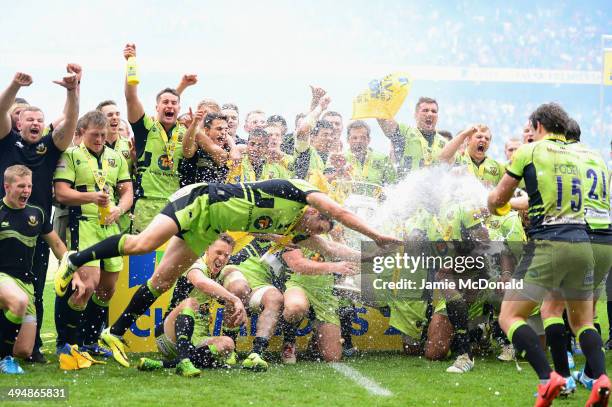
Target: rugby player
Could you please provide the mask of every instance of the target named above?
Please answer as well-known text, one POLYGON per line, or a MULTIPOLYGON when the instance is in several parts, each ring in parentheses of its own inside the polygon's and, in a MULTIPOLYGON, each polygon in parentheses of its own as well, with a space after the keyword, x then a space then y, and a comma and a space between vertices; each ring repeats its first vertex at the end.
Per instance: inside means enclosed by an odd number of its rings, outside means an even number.
POLYGON ((572 329, 576 334, 595 380, 588 405, 607 405, 610 389, 610 382, 605 372, 605 362, 601 337, 593 325, 593 254, 585 228, 583 202, 583 179, 581 173, 581 155, 567 144, 565 136, 569 116, 558 104, 551 103, 539 106, 528 119, 534 131, 535 142, 523 145, 516 152, 501 181, 489 195, 488 202, 490 210, 495 213, 497 209, 506 206, 520 180, 524 178, 529 196, 530 227, 528 233, 532 241, 528 244, 514 277, 524 279, 525 290, 507 290, 501 307, 500 324, 517 351, 523 352, 540 379, 535 406, 550 406, 565 385, 567 381, 559 374, 551 369, 535 332, 525 322, 532 311, 541 301, 550 299, 551 293, 562 294, 568 310, 568 316, 572 329))
POLYGON ((423 167, 430 166, 436 162, 440 153, 447 142, 436 130, 436 126, 438 118, 438 104, 436 100, 428 97, 420 97, 416 104, 415 113, 416 127, 410 127, 403 124, 399 124, 393 119, 378 119, 379 124, 385 135, 391 141, 394 160, 398 166, 398 175, 402 178, 409 172, 423 167))
MULTIPOLYGON (((133 228, 136 233, 143 231, 150 222, 166 206, 168 197, 179 189, 179 170, 181 161, 183 157, 182 140, 187 129, 177 121, 180 110, 180 95, 175 89, 169 88, 162 89, 156 96, 156 117, 147 116, 138 95, 138 85, 129 84, 126 75, 125 88, 125 94, 127 106, 127 117, 134 133, 137 162, 137 168, 133 228)), ((136 56, 136 45, 127 43, 123 52, 125 59, 136 56)))
MULTIPOLYGON (((69 207, 69 226, 67 240, 72 251, 87 247, 108 237, 121 233, 119 223, 120 217, 129 211, 132 205, 132 185, 127 163, 123 155, 106 145, 106 134, 108 130, 108 119, 101 111, 96 110, 86 113, 77 123, 77 132, 82 135, 82 144, 69 149, 63 153, 56 170, 54 180, 55 195, 58 202, 69 207), (108 212, 101 217, 102 210, 108 212)), ((69 353, 71 344, 84 345, 92 354, 98 354, 97 341, 102 325, 106 322, 109 302, 113 294, 119 271, 123 270, 123 261, 121 256, 102 260, 96 259, 82 265, 77 271, 82 286, 77 290, 68 289, 68 295, 56 297, 55 320, 58 333, 57 341, 58 353, 69 353), (80 321, 82 317, 84 322, 82 327, 80 321)))
POLYGON ((502 164, 496 160, 486 155, 490 146, 492 135, 490 130, 486 125, 478 124, 463 131, 449 142, 445 146, 440 153, 439 159, 448 163, 462 165, 466 166, 468 171, 488 186, 492 186, 497 185, 503 174, 504 170, 502 164), (458 149, 467 139, 467 147, 463 154, 457 154, 458 149))
MULTIPOLYGON (((121 136, 120 131, 121 118, 119 110, 115 102, 111 100, 107 100, 98 104, 96 109, 104 114, 108 121, 108 127, 106 137, 106 146, 118 152, 125 158, 130 176, 132 178, 134 167, 132 156, 134 147, 130 139, 121 136)), ((120 217, 118 222, 121 232, 128 233, 131 226, 131 210, 129 210, 120 217)), ((117 196, 116 205, 120 202, 117 196)))
POLYGON ((328 233, 332 226, 331 220, 336 219, 348 227, 371 238, 376 243, 383 246, 399 242, 396 238, 378 233, 355 215, 342 207, 312 186, 301 180, 270 180, 254 183, 232 184, 197 184, 181 189, 171 197, 170 202, 145 230, 137 235, 116 235, 82 251, 72 254, 62 262, 56 274, 55 288, 58 295, 63 296, 74 271, 87 262, 120 256, 148 253, 170 240, 163 258, 150 280, 137 291, 124 312, 111 328, 102 333, 102 339, 109 344, 121 363, 128 365, 120 338, 132 324, 160 295, 171 287, 177 279, 223 231, 236 231, 285 234, 301 233, 311 237, 305 241, 314 244, 323 255, 331 255, 339 245, 323 241, 314 235, 328 233))
POLYGON ((175 288, 172 302, 178 302, 177 306, 165 317, 161 332, 156 334, 157 347, 164 357, 164 361, 142 358, 138 362, 138 370, 152 370, 175 367, 178 375, 188 377, 199 376, 202 368, 223 366, 227 357, 234 352, 235 342, 228 336, 210 336, 209 319, 212 298, 225 302, 224 323, 230 327, 239 326, 246 321, 246 312, 240 299, 227 290, 217 282, 223 269, 227 263, 235 243, 229 235, 223 233, 207 250, 204 256, 196 261, 185 274, 190 286, 187 298, 180 301, 174 301, 175 296, 182 296, 181 292, 175 288))
POLYGON ((4 254, 0 259, 0 372, 10 374, 20 374, 24 372, 13 357, 28 358, 33 352, 37 325, 33 283, 34 275, 32 271, 33 259, 36 241, 39 236, 46 240, 55 256, 60 260, 67 248, 52 229, 44 211, 39 207, 28 204, 28 200, 32 191, 32 171, 23 165, 15 165, 7 168, 3 174, 5 195, 0 205, 0 252, 4 254))

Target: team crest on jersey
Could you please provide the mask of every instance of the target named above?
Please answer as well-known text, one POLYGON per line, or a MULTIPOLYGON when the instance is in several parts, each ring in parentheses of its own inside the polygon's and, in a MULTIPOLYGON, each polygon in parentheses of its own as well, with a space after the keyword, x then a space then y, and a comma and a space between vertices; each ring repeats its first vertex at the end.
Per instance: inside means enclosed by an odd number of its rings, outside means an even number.
POLYGON ((46 154, 47 150, 47 147, 43 144, 41 143, 36 146, 36 152, 38 155, 42 155, 46 154))
POLYGON ((123 158, 129 159, 130 157, 130 152, 126 150, 125 150, 121 152, 123 153, 121 154, 125 157, 123 158))
POLYGON ((489 171, 491 175, 496 176, 499 174, 499 171, 497 167, 491 167, 489 171))
POLYGON ((166 154, 159 156, 158 163, 158 165, 161 170, 171 170, 172 168, 172 160, 170 160, 166 154))
POLYGON ((268 216, 260 216, 260 217, 256 219, 254 223, 254 227, 259 230, 262 229, 267 229, 271 227, 272 225, 272 219, 268 216))
POLYGON ((110 159, 109 157, 108 162, 109 166, 112 168, 116 168, 117 164, 115 160, 116 159, 110 159))
POLYGON ((31 215, 28 219, 28 225, 32 227, 33 227, 37 226, 39 222, 36 216, 31 215))

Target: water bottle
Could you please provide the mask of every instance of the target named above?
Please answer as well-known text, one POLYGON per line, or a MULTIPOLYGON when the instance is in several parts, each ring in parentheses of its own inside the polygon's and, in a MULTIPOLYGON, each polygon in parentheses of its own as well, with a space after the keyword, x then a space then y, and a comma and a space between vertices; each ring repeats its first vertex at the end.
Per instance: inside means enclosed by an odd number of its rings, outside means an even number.
POLYGON ((126 69, 126 73, 127 83, 130 85, 137 85, 139 84, 139 80, 137 67, 136 58, 134 57, 129 57, 127 61, 126 69))

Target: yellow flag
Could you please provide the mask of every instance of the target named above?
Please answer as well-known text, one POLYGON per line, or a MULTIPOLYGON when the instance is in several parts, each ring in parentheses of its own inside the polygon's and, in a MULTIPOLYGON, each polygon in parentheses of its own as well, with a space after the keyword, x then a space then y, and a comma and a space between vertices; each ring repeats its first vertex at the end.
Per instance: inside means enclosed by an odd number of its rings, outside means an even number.
POLYGON ((604 52, 603 76, 603 83, 607 86, 612 85, 612 49, 605 49, 604 52))
POLYGON ((388 119, 392 119, 399 110, 410 90, 412 81, 409 75, 405 72, 398 72, 387 75, 381 80, 375 79, 369 82, 368 89, 354 98, 352 120, 369 118, 388 119))
POLYGON ((237 231, 230 231, 226 233, 233 238, 235 242, 234 248, 232 252, 232 256, 236 254, 243 248, 252 241, 254 237, 249 232, 237 231))

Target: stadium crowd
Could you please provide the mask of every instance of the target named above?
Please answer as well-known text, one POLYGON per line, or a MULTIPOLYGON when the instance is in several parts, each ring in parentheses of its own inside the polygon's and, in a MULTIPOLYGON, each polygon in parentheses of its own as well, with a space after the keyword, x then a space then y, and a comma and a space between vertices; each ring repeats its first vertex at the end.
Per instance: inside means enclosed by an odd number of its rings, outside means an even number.
MULTIPOLYGON (((504 245, 500 269, 470 274, 470 278, 505 282, 523 278, 532 290, 507 289, 504 303, 495 302, 481 292, 451 288, 423 289, 420 299, 392 299, 380 311, 390 312, 390 325, 401 332, 404 353, 439 360, 454 355, 448 373, 465 373, 474 369, 475 353, 496 346, 502 362, 525 356, 540 378, 536 405, 549 405, 558 394, 571 395, 579 384, 591 389, 592 402, 607 400, 609 389, 599 325, 593 318, 593 308, 611 266, 609 176, 604 159, 580 142, 580 126, 558 105, 548 103, 520 113, 512 106, 500 106, 524 130, 506 142, 504 163, 489 156, 492 135, 485 115, 454 137, 436 127, 439 113, 461 121, 461 106, 440 107, 435 99, 421 96, 414 109, 415 127, 382 118, 377 121, 393 148, 389 154, 371 150, 370 125, 362 120, 351 121, 332 110, 332 98, 321 87, 313 87, 308 111, 290 119, 258 109, 244 114, 234 103, 203 98, 195 109, 181 110, 181 95, 197 82, 197 75, 184 75, 176 87, 163 88, 156 96, 156 112, 146 113, 133 67, 137 47, 130 43, 123 49, 128 65, 125 86, 127 119, 110 99, 84 114, 78 109, 82 67, 69 63, 66 76, 55 83, 67 89, 63 116, 48 124, 42 111, 17 96, 21 88, 34 83, 30 75, 18 72, 0 96, 0 171, 4 184, 0 224, 0 308, 0 367, 3 373, 24 373, 16 358, 46 363, 41 347, 42 303, 50 249, 61 262, 54 279, 57 354, 64 368, 75 358, 113 357, 124 366, 130 366, 122 336, 162 293, 172 290, 172 302, 155 334, 160 358, 141 358, 136 366, 142 370, 175 368, 178 375, 198 376, 203 368, 240 364, 244 369, 267 370, 266 349, 278 326, 283 335, 282 362, 296 363, 296 331, 305 317, 315 324, 309 352, 328 362, 355 355, 351 334, 357 299, 346 299, 334 289, 340 277, 359 274, 360 252, 345 238, 348 228, 368 237, 383 249, 405 241, 459 242, 474 241, 525 242, 526 256, 504 245), (460 202, 443 202, 435 213, 423 206, 401 224, 402 238, 384 235, 341 205, 347 195, 356 193, 382 199, 384 188, 397 183, 413 172, 436 165, 478 178, 489 190, 489 208, 464 208, 460 202), (108 321, 108 310, 125 256, 151 252, 168 240, 164 257, 149 280, 137 290, 117 321, 108 321), (258 316, 253 348, 239 363, 234 347, 239 327, 255 312, 258 316), (213 300, 225 305, 222 336, 211 335, 208 323, 213 300), (584 369, 572 374, 567 356, 578 342, 588 362, 584 369), (545 349, 550 348, 555 370, 546 361, 545 349), (552 278, 550 273, 563 273, 564 278, 552 278)), ((459 277, 451 267, 422 271, 433 281, 451 281, 459 277)), ((455 250, 470 253, 476 249, 469 245, 455 250)))

